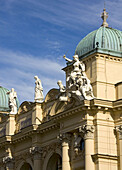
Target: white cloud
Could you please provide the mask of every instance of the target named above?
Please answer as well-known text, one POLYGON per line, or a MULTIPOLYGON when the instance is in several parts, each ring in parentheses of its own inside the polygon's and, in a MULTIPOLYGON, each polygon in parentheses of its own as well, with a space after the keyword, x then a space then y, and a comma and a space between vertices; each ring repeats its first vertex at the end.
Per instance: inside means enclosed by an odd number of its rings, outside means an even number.
POLYGON ((64 79, 64 74, 62 70, 63 65, 58 63, 57 62, 56 60, 48 59, 43 58, 42 55, 39 59, 39 57, 35 57, 31 55, 23 54, 18 52, 14 52, 0 49, 0 58, 1 58, 0 62, 1 66, 4 65, 2 66, 4 67, 0 67, 0 78, 1 86, 11 89, 13 87, 17 91, 18 95, 19 98, 21 102, 25 100, 33 101, 34 97, 34 89, 35 83, 34 76, 37 75, 38 75, 42 82, 43 87, 44 91, 44 95, 52 88, 57 87, 58 89, 57 82, 60 79, 64 79))
MULTIPOLYGON (((46 1, 38 0, 23 0, 19 1, 13 0, 8 0, 3 3, 4 4, 0 10, 8 13, 11 12, 10 18, 13 16, 15 23, 10 23, 6 16, 5 18, 0 17, 1 29, 7 38, 9 37, 11 33, 8 28, 14 29, 16 30, 17 28, 16 24, 17 20, 20 16, 24 17, 28 16, 32 19, 38 19, 41 24, 40 20, 46 21, 46 23, 48 26, 47 22, 52 24, 53 26, 51 29, 55 29, 61 35, 72 42, 75 35, 71 35, 71 32, 67 33, 68 30, 72 30, 77 32, 77 30, 81 32, 84 31, 84 26, 88 31, 88 32, 92 30, 91 27, 95 28, 100 26, 102 22, 100 15, 102 11, 105 3, 101 0, 95 3, 95 1, 67 0, 54 0, 50 1, 44 0, 46 1), (8 21, 8 25, 11 24, 12 28, 6 26, 5 28, 1 26, 6 24, 8 21), (57 29, 60 27, 55 27, 54 24, 60 26, 62 30, 57 29), (18 12, 16 7, 17 3, 20 10, 18 12), (66 28, 67 31, 61 31, 66 28), (28 9, 26 10, 21 10, 22 9, 28 9), (20 14, 22 13, 22 15, 17 15, 20 14)), ((60 57, 61 53, 61 50, 59 56, 54 56, 50 55, 46 56, 36 56, 24 54, 20 52, 11 51, 4 49, 0 49, 0 78, 1 86, 7 87, 8 89, 15 88, 21 101, 24 100, 33 100, 34 92, 34 76, 37 74, 42 81, 45 95, 50 88, 57 87, 57 80, 64 78, 64 74, 61 70, 64 65, 64 60, 60 57)), ((121 16, 122 2, 121 0, 106 0, 106 11, 109 13, 108 24, 114 28, 118 28, 118 29, 122 28, 121 16)), ((45 49, 56 52, 65 46, 65 42, 60 43, 55 36, 55 41, 50 40, 48 36, 44 40, 44 45, 45 49)), ((33 31, 30 36, 34 36, 38 37, 40 32, 33 31)), ((40 46, 39 42, 32 45, 40 46)), ((22 22, 28 23, 25 18, 22 22)), ((47 25, 47 33, 50 30, 47 25)), ((23 36, 22 31, 24 30, 19 30, 23 36)))
MULTIPOLYGON (((28 14, 34 17, 38 18, 47 22, 65 27, 69 27, 69 29, 78 29, 83 30, 84 28, 83 24, 90 26, 94 26, 98 27, 101 25, 102 21, 100 18, 100 15, 104 7, 104 3, 102 0, 97 3, 94 2, 96 1, 91 2, 87 1, 83 2, 78 0, 77 1, 71 0, 61 0, 56 2, 52 1, 49 1, 49 3, 43 1, 43 4, 41 1, 25 0, 29 2, 27 3, 33 4, 35 8, 29 13, 28 14), (50 4, 50 8, 49 6, 50 4), (80 26, 81 24, 81 28, 80 26)), ((121 21, 120 23, 121 17, 122 1, 120 0, 112 0, 114 1, 107 0, 106 3, 106 10, 109 11, 110 15, 109 17, 110 25, 116 26, 116 24, 117 22, 120 28, 122 25, 121 21), (114 11, 113 9, 114 7, 114 11)))

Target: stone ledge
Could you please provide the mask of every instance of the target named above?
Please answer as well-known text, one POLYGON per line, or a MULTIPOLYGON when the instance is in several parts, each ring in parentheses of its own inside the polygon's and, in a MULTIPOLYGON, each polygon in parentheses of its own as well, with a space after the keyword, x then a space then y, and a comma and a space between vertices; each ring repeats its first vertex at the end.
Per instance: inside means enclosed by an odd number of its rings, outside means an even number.
POLYGON ((118 156, 114 155, 102 154, 97 154, 99 153, 92 155, 91 155, 94 163, 95 162, 100 158, 101 159, 107 159, 116 160, 117 161, 118 160, 118 156))

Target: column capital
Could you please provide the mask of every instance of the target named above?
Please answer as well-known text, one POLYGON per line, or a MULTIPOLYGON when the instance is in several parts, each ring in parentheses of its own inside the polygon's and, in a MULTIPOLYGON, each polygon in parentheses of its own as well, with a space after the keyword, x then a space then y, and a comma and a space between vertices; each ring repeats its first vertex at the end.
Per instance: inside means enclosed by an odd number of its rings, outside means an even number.
POLYGON ((118 132, 119 136, 119 140, 122 140, 122 125, 117 126, 115 128, 116 132, 118 132))
POLYGON ((29 150, 30 154, 32 154, 34 157, 34 159, 41 159, 42 157, 42 152, 43 154, 42 148, 35 146, 33 148, 32 146, 29 150))
POLYGON ((89 139, 93 139, 94 131, 94 126, 92 125, 83 125, 79 127, 79 132, 83 133, 84 135, 84 140, 89 139))
POLYGON ((61 140, 59 141, 64 141, 65 140, 70 141, 71 139, 71 134, 69 133, 60 133, 57 137, 57 139, 61 140))
POLYGON ((9 162, 13 162, 14 160, 14 158, 10 156, 7 156, 3 158, 3 163, 5 163, 5 164, 9 162))
POLYGON ((14 158, 11 156, 7 156, 3 158, 3 162, 6 166, 6 167, 10 169, 14 169, 14 158))

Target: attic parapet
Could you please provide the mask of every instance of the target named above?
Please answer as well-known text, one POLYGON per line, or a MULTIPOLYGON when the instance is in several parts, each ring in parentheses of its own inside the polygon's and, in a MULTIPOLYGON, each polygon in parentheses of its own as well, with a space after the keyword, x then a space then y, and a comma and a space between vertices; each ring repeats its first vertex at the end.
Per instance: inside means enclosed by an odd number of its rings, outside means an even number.
POLYGON ((34 105, 32 112, 32 124, 34 125, 38 125, 42 123, 43 116, 42 113, 43 112, 42 109, 42 104, 40 103, 35 102, 34 105))
POLYGON ((8 119, 6 123, 6 136, 13 135, 14 135, 15 131, 15 115, 11 114, 9 114, 8 119))

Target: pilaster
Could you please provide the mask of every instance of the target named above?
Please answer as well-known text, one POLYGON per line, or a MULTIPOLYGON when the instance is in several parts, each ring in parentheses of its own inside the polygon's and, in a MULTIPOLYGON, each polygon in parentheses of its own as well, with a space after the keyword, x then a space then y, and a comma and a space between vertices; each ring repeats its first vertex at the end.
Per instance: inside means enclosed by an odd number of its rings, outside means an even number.
POLYGON ((42 148, 40 148, 35 146, 31 148, 30 147, 30 152, 33 156, 34 164, 34 170, 39 170, 40 169, 41 170, 42 168, 42 148))
POLYGON ((94 126, 92 125, 83 125, 79 127, 79 132, 83 133, 84 138, 85 142, 85 170, 94 170, 95 168, 94 163, 92 159, 92 155, 94 154, 94 126))
POLYGON ((119 151, 120 163, 120 170, 122 170, 122 125, 118 126, 117 125, 115 129, 119 136, 119 149, 120 153, 119 151))

